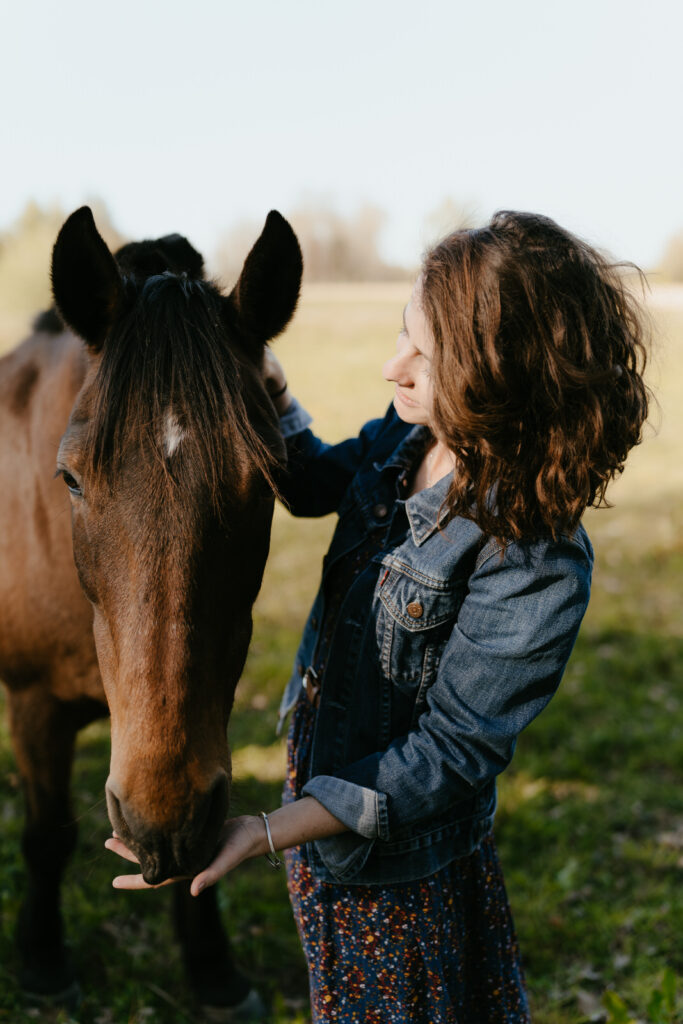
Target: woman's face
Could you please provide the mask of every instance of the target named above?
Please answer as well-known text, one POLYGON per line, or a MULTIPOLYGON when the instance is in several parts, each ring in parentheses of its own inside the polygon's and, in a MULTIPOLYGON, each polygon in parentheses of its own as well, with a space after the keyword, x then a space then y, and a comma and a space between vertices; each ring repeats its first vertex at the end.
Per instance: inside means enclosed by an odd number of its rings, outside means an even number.
POLYGON ((431 359, 433 351, 433 342, 420 301, 421 287, 418 279, 403 315, 403 326, 398 336, 396 354, 384 364, 382 373, 386 380, 395 382, 394 406, 399 416, 405 421, 412 424, 429 424, 431 419, 433 392, 431 373, 431 359))

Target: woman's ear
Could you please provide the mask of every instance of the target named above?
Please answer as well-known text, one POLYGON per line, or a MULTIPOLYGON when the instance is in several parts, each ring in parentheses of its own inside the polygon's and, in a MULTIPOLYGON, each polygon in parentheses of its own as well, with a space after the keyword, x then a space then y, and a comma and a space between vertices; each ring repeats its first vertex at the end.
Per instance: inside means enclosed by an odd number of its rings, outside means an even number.
POLYGON ((297 305, 303 268, 302 255, 296 235, 287 221, 276 211, 270 211, 262 232, 246 259, 240 277, 231 294, 226 300, 228 321, 235 324, 252 358, 260 363, 264 344, 282 332, 291 319, 297 305))
POLYGON ((122 293, 122 280, 115 259, 97 230, 90 207, 85 206, 72 213, 59 232, 53 251, 51 276, 54 300, 65 323, 79 335, 93 352, 100 351, 122 293))

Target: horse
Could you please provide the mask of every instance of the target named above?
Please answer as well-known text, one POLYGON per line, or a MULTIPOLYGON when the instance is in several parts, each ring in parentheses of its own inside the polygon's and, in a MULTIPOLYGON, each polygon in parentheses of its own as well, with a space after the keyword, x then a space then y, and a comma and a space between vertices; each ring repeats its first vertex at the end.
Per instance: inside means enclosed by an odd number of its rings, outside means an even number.
MULTIPOLYGON (((77 833, 68 795, 75 736, 88 722, 110 714, 111 760, 105 791, 111 824, 139 858, 144 879, 155 884, 174 876, 192 876, 212 859, 229 804, 231 776, 227 723, 252 632, 252 610, 266 562, 277 479, 286 451, 260 369, 265 345, 287 327, 298 301, 303 262, 296 236, 285 219, 272 210, 229 295, 204 278, 202 256, 180 235, 127 245, 113 255, 99 234, 89 207, 80 208, 65 221, 51 256, 54 308, 37 318, 33 335, 0 361, 0 463, 5 481, 0 499, 0 675, 6 687, 12 740, 25 797, 26 818, 21 842, 29 879, 17 929, 23 990, 69 1003, 79 985, 65 950, 59 885, 77 833)), ((248 997, 249 984, 234 965, 212 888, 195 900, 181 884, 174 893, 175 916, 190 982, 201 1002, 233 1006, 248 997)))

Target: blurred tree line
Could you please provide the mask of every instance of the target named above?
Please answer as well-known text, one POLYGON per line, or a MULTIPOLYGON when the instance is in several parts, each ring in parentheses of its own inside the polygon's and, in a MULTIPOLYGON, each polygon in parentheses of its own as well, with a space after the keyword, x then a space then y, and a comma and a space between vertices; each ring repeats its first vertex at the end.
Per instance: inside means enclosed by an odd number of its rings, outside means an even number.
MULTIPOLYGON (((406 268, 388 264, 380 254, 380 235, 387 217, 378 207, 366 205, 350 216, 341 215, 324 202, 301 206, 288 215, 301 241, 308 281, 379 281, 406 278, 410 273, 406 268)), ((68 212, 57 205, 43 207, 30 200, 16 221, 0 232, 0 348, 4 348, 27 332, 31 315, 51 305, 49 270, 52 246, 68 212)), ((244 221, 226 231, 210 263, 228 286, 236 279, 246 255, 262 229, 262 223, 244 221)), ((105 203, 97 198, 89 200, 98 228, 110 247, 116 248, 126 240, 115 227, 105 203)))
MULTIPOLYGON (((414 267, 407 268, 387 261, 382 254, 381 237, 387 222, 387 214, 377 206, 366 203, 350 214, 340 213, 328 200, 320 199, 302 203, 286 213, 298 236, 304 253, 305 279, 310 282, 406 280, 414 273, 414 267)), ((24 329, 31 314, 50 305, 49 264, 52 246, 66 215, 59 206, 41 207, 31 200, 14 224, 0 232, 0 341, 9 342, 7 335, 24 329)), ((227 287, 237 278, 245 257, 262 228, 262 222, 244 220, 226 230, 210 263, 227 287)), ((478 222, 475 206, 446 198, 424 218, 421 237, 423 247, 433 244, 440 236, 457 227, 475 227, 478 222)), ((657 270, 664 280, 683 282, 683 235, 683 230, 673 236, 666 245, 657 270)), ((98 227, 109 245, 114 248, 126 241, 115 227, 105 204, 98 198, 90 201, 98 227)), ((420 254, 415 252, 415 267, 420 254)))
MULTIPOLYGON (((341 214, 328 200, 321 199, 301 204, 287 213, 303 249, 306 281, 333 282, 406 280, 415 270, 388 262, 381 253, 381 234, 387 222, 387 214, 375 205, 366 204, 349 214, 341 214)), ((0 348, 4 348, 27 332, 31 315, 51 305, 49 266, 52 246, 68 212, 57 205, 43 207, 30 200, 15 223, 0 232, 0 348)), ((263 222, 245 220, 226 230, 209 263, 228 287, 236 280, 246 255, 261 231, 263 222)), ((455 226, 471 226, 473 219, 467 208, 447 198, 424 219, 422 241, 425 246, 455 226)), ((115 248, 126 241, 114 225, 104 201, 95 198, 88 200, 99 229, 110 247, 115 248)))
MULTIPOLYGON (((42 208, 33 201, 29 201, 17 221, 6 230, 0 233, 0 309, 4 314, 24 316, 47 307, 51 304, 49 271, 51 252, 57 235, 67 215, 58 205, 42 208)), ((111 246, 121 245, 124 239, 115 229, 105 205, 100 199, 88 200, 100 231, 111 246)))
MULTIPOLYGON (((356 212, 346 215, 337 211, 329 201, 320 199, 300 204, 286 214, 299 239, 304 259, 304 280, 310 282, 337 282, 405 280, 411 278, 418 264, 420 253, 415 252, 415 266, 408 267, 385 261, 381 251, 381 235, 388 219, 386 212, 376 205, 364 204, 356 212)), ((215 265, 220 276, 227 286, 237 279, 245 257, 261 230, 262 223, 245 219, 224 232, 216 254, 215 265)), ((472 207, 447 198, 428 214, 423 223, 422 245, 429 245, 453 228, 474 226, 476 219, 472 207)))
MULTIPOLYGON (((381 281, 406 279, 409 275, 407 268, 387 263, 381 255, 379 243, 381 231, 386 222, 386 214, 377 206, 366 204, 351 215, 343 215, 323 201, 314 201, 297 207, 286 214, 299 240, 303 254, 305 281, 381 281)), ((237 278, 246 255, 261 231, 262 223, 246 219, 228 229, 222 237, 214 259, 220 278, 230 285, 237 278)))

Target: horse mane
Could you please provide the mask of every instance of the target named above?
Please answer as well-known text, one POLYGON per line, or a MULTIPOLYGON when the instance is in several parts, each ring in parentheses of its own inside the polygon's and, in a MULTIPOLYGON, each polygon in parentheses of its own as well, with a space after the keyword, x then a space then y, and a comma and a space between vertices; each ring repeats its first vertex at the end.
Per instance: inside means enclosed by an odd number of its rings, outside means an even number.
POLYGON ((222 296, 211 283, 167 271, 143 280, 125 277, 123 309, 105 342, 93 386, 93 403, 87 447, 91 473, 111 486, 131 445, 150 449, 162 471, 149 487, 161 480, 170 485, 189 475, 204 489, 217 508, 228 470, 235 470, 247 460, 257 468, 273 490, 277 492, 274 476, 279 463, 279 453, 271 451, 252 425, 244 401, 245 388, 240 362, 227 345, 222 296), (184 441, 170 454, 164 444, 169 414, 184 441))

